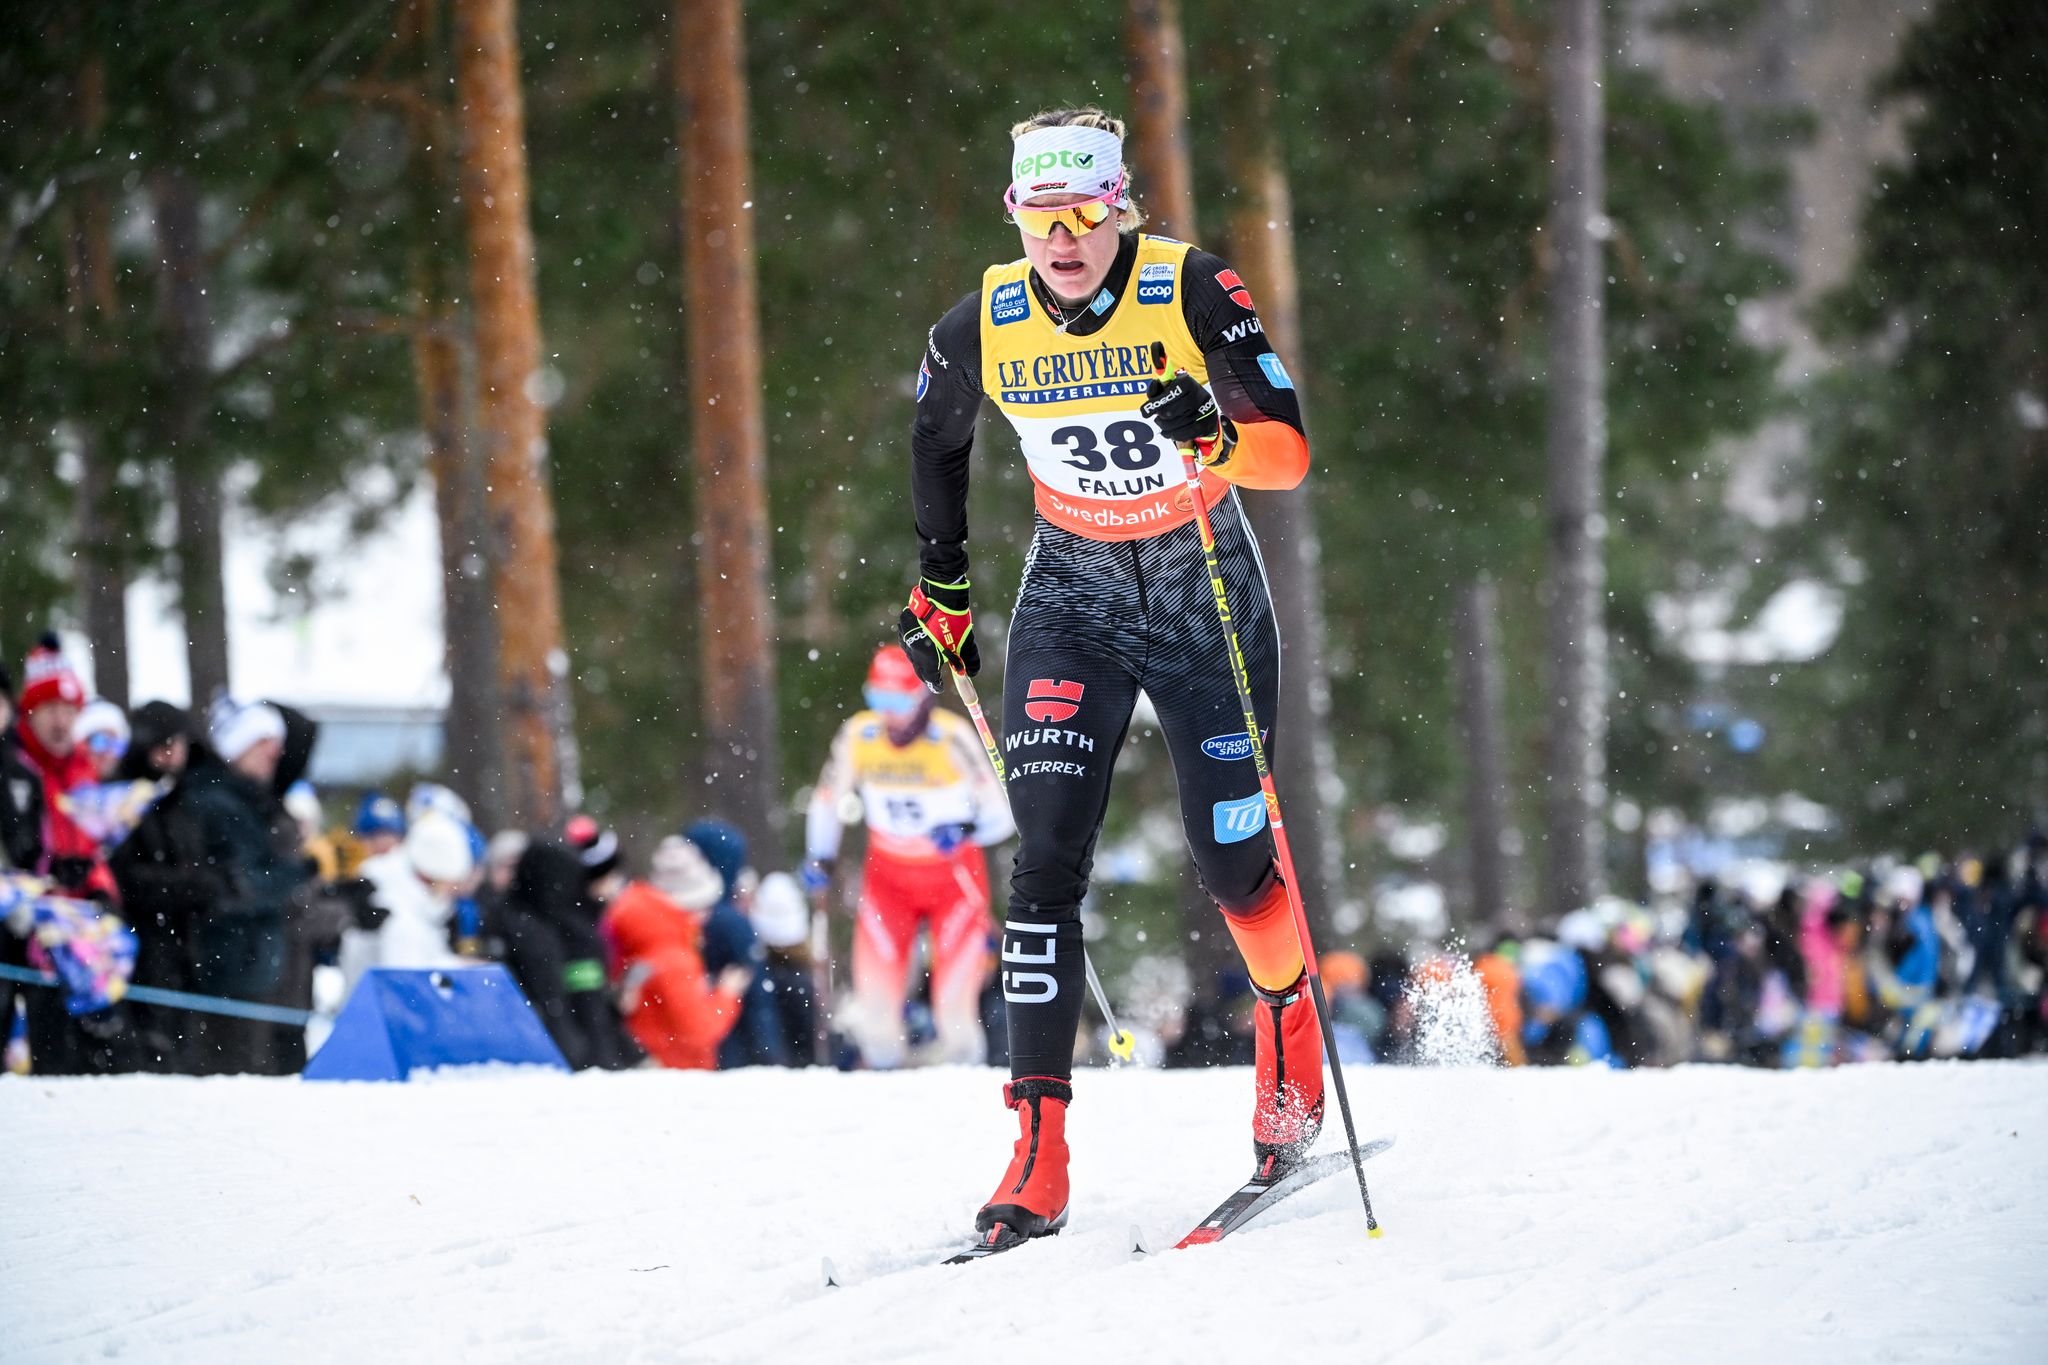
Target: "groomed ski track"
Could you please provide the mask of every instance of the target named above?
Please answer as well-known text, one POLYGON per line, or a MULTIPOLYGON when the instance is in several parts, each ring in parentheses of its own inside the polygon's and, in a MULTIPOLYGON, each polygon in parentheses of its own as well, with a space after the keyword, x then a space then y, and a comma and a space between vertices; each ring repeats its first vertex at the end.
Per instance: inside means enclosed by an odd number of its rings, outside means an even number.
POLYGON ((1076 1211, 1067 1234, 967 1268, 929 1264, 960 1243, 1015 1131, 992 1072, 553 1075, 509 1072, 384 1087, 238 1079, 0 1080, 0 1360, 13 1361, 1188 1361, 1835 1361, 2048 1360, 2048 1064, 1940 1064, 1776 1075, 1694 1067, 1666 1073, 1377 1069, 1351 1073, 1362 1132, 1399 1134, 1399 1145, 1367 1166, 1386 1239, 1369 1242, 1351 1180, 1325 1180, 1221 1245, 1129 1259, 1134 1224, 1167 1247, 1245 1175, 1248 1073, 1082 1073, 1071 1116, 1076 1211), (820 1287, 820 1256, 835 1259, 844 1288, 820 1287))

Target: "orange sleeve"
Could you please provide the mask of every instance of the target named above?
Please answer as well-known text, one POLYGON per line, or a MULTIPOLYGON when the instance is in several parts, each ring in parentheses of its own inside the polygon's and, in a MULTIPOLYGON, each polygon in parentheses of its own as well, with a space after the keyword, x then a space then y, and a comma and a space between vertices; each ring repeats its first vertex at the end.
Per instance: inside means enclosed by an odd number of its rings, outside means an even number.
POLYGON ((1295 488, 1306 475, 1309 465, 1309 451, 1304 435, 1282 420, 1238 424, 1238 441, 1229 458, 1212 470, 1220 477, 1240 487, 1265 490, 1285 490, 1295 488))

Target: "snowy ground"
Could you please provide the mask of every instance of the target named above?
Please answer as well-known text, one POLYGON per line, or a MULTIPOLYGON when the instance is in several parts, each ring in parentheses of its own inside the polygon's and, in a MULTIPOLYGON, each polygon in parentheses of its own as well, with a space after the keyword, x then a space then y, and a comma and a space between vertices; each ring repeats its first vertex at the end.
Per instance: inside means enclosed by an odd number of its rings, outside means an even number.
POLYGON ((1329 1180, 1224 1245, 1130 1261, 1127 1228, 1168 1244, 1243 1172, 1247 1072, 1083 1074, 1074 1115, 1076 1209, 1068 1235, 965 1269, 926 1264, 962 1238, 1015 1133, 991 1072, 501 1075, 409 1085, 341 1086, 244 1079, 0 1080, 0 1358, 9 1361, 696 1361, 700 1360, 1417 1361, 2048 1360, 2048 1066, 1973 1064, 1777 1075, 1694 1068, 1663 1074, 1381 1070, 1353 1074, 1364 1131, 1398 1133, 1399 1145, 1369 1165, 1386 1239, 1368 1242, 1352 1185, 1329 1180), (848 1284, 826 1291, 817 1270, 829 1252, 848 1284))

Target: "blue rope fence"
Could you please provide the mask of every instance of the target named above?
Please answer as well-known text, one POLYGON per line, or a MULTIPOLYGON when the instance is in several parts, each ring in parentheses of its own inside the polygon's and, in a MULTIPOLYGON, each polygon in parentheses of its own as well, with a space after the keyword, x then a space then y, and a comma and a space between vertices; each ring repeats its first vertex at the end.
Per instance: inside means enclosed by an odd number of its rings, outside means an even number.
MULTIPOLYGON (((146 986, 130 986, 121 998, 141 1003, 283 1025, 306 1026, 314 1016, 310 1011, 287 1007, 146 986)), ((62 988, 62 982, 55 976, 0 963, 0 979, 44 988, 62 988)))

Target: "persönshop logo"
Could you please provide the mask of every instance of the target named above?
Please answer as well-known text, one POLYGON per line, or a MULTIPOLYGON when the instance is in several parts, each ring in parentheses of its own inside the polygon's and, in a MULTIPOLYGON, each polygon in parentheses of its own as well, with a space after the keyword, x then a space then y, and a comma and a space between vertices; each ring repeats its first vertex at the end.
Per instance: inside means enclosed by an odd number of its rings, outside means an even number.
POLYGON ((1252 747, 1249 736, 1243 732, 1213 737, 1202 742, 1201 749, 1207 756, 1222 761, 1234 761, 1252 758, 1252 747))
POLYGON ((1026 284, 1022 281, 1014 281, 1001 285, 989 294, 992 325, 1000 326, 1024 320, 1029 316, 1029 303, 1026 291, 1026 284))

